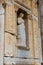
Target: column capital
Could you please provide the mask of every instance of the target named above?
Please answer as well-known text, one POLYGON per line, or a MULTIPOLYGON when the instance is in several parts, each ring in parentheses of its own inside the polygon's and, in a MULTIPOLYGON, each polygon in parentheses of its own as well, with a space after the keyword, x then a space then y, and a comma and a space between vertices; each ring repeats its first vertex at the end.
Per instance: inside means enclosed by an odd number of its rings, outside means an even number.
POLYGON ((20 8, 16 6, 16 5, 14 5, 15 11, 16 13, 19 9, 20 8))
POLYGON ((32 15, 30 14, 28 14, 27 18, 31 20, 32 19, 32 15))

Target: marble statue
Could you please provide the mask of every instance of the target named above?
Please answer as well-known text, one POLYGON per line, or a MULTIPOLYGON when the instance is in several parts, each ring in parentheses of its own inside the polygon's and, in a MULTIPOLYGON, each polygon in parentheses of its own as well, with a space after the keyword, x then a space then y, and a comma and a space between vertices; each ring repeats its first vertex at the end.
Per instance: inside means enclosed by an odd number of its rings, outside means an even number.
POLYGON ((18 18, 18 39, 21 41, 18 43, 21 43, 21 45, 26 46, 26 38, 25 27, 25 23, 24 25, 25 22, 23 18, 24 14, 22 13, 20 13, 20 16, 18 18))

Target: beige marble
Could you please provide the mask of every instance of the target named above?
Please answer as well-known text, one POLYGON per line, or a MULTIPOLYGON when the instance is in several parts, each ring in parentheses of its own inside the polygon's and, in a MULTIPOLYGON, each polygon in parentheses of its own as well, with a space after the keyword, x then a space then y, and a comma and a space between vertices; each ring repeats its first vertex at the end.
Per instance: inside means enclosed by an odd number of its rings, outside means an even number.
POLYGON ((4 51, 4 9, 2 5, 0 5, 0 65, 3 65, 3 61, 4 51))
POLYGON ((15 35, 17 35, 17 18, 15 10, 14 5, 10 4, 12 5, 8 5, 6 6, 5 17, 5 31, 6 31, 15 35))
MULTIPOLYGON (((31 58, 34 58, 34 39, 33 39, 33 34, 35 34, 33 33, 33 22, 32 22, 32 19, 29 19, 29 17, 28 17, 29 48, 31 53, 31 58)), ((28 15, 29 16, 29 15, 28 15)))
POLYGON ((39 58, 41 60, 42 53, 41 50, 41 39, 40 28, 38 22, 39 24, 38 17, 37 19, 33 17, 33 27, 34 33, 33 31, 34 35, 34 48, 35 54, 35 58, 39 58))
POLYGON ((9 33, 6 33, 5 31, 5 56, 14 56, 14 47, 17 42, 16 37, 17 36, 14 36, 9 33))
MULTIPOLYGON (((37 0, 13 0, 17 2, 18 2, 20 6, 19 6, 13 4, 9 1, 14 1, 12 0, 5 0, 5 3, 7 3, 5 9, 5 18, 4 17, 4 11, 2 6, 0 4, 0 65, 4 65, 3 63, 4 61, 5 65, 14 65, 16 64, 21 65, 19 64, 24 65, 28 65, 26 64, 31 65, 33 65, 31 64, 36 65, 41 65, 42 56, 41 41, 40 29, 38 17, 38 13, 37 0), (31 16, 28 17, 28 20, 26 20, 26 24, 28 22, 27 26, 28 25, 26 28, 28 27, 29 28, 25 30, 28 32, 27 38, 28 37, 27 39, 29 40, 27 41, 28 43, 26 47, 28 46, 29 50, 27 50, 21 49, 16 46, 18 44, 17 41, 17 12, 21 5, 22 6, 23 6, 21 9, 22 9, 24 10, 25 9, 27 10, 25 11, 29 11, 26 9, 27 7, 31 12, 31 16), (4 19, 5 19, 5 26, 4 27, 4 19), (15 5, 16 6, 18 7, 16 9, 15 5), (23 9, 23 7, 24 7, 24 9, 23 9), (5 27, 5 30, 4 29, 4 28, 5 27), (5 31, 5 32, 4 34, 4 31, 5 31), (5 34, 5 36, 3 35, 5 34)), ((1 4, 4 0, 0 0, 1 4)))
POLYGON ((38 11, 37 0, 32 0, 32 11, 33 15, 37 16, 38 18, 38 11))

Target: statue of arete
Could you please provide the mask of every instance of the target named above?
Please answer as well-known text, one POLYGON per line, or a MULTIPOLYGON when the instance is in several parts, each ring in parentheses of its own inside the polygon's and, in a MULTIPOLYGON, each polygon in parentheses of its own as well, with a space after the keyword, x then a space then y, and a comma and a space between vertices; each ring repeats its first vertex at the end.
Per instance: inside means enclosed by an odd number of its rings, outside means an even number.
POLYGON ((25 22, 23 18, 24 14, 22 13, 21 12, 18 18, 18 40, 21 42, 17 42, 24 46, 26 46, 26 37, 25 26, 24 22, 25 24, 25 22))

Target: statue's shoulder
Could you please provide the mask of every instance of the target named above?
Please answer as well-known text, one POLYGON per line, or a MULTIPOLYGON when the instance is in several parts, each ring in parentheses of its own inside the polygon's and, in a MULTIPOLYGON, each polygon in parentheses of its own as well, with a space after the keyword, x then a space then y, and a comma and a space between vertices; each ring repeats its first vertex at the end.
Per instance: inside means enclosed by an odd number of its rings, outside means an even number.
POLYGON ((20 17, 18 17, 18 22, 20 22, 24 23, 24 19, 23 19, 20 17))
POLYGON ((18 17, 18 20, 24 20, 20 17, 18 17))

